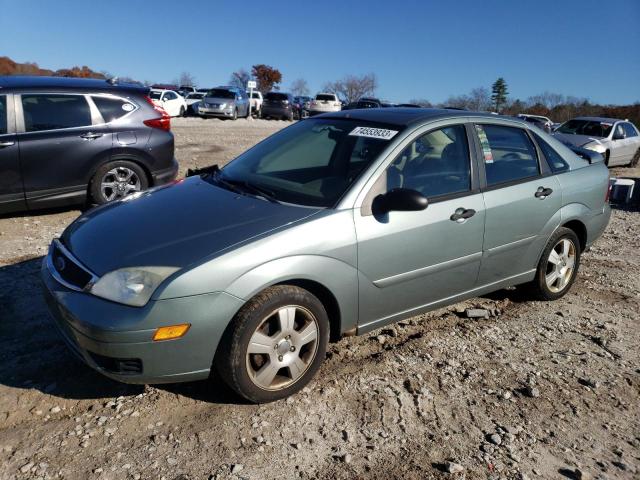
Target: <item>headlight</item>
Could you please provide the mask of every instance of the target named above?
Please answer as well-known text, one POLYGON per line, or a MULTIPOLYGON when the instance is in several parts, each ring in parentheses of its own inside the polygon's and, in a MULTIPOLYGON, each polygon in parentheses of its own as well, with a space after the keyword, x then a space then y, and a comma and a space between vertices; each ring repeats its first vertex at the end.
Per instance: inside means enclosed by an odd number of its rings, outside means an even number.
POLYGON ((128 305, 141 307, 147 303, 158 286, 169 276, 178 270, 178 268, 172 267, 134 267, 130 268, 124 268, 110 272, 101 277, 91 288, 91 293, 97 296, 116 302, 128 305))
POLYGON ((605 155, 604 154, 606 151, 606 149, 601 143, 597 142, 592 142, 583 146, 583 148, 605 155))
POLYGON ((225 103, 221 103, 219 106, 220 109, 223 109, 227 107, 227 104, 225 103))

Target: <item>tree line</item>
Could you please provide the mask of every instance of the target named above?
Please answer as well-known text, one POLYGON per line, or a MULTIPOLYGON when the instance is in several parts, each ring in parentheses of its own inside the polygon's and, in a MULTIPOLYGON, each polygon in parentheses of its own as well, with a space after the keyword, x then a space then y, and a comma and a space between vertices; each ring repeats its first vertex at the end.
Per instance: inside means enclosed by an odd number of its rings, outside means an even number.
MULTIPOLYGON (((490 87, 479 86, 466 94, 450 96, 442 103, 431 103, 428 99, 420 98, 411 99, 409 103, 425 107, 449 107, 466 109, 476 111, 491 111, 507 115, 526 113, 546 116, 557 122, 563 122, 577 116, 601 116, 615 118, 625 118, 640 126, 640 102, 628 105, 604 105, 591 103, 589 99, 583 97, 569 96, 547 91, 522 99, 509 97, 507 81, 500 76, 490 87)), ((0 75, 45 75, 88 78, 107 78, 111 76, 108 72, 97 72, 86 66, 76 66, 69 68, 55 70, 45 69, 32 62, 18 63, 3 55, 0 59, 0 75)), ((338 80, 326 82, 321 89, 326 92, 334 93, 347 102, 353 102, 364 96, 375 96, 378 86, 377 76, 373 73, 359 75, 347 75, 338 80)), ((258 91, 265 92, 282 89, 283 74, 276 68, 265 64, 255 64, 249 70, 241 68, 231 74, 229 84, 245 89, 249 80, 256 80, 258 91)), ((292 81, 288 89, 295 96, 308 96, 311 92, 307 81, 301 77, 292 81)), ((196 81, 195 77, 186 71, 173 81, 176 85, 195 85, 196 81)), ((153 82, 145 81, 140 83, 150 86, 153 82)), ((119 77, 123 80, 134 81, 134 79, 119 77)))

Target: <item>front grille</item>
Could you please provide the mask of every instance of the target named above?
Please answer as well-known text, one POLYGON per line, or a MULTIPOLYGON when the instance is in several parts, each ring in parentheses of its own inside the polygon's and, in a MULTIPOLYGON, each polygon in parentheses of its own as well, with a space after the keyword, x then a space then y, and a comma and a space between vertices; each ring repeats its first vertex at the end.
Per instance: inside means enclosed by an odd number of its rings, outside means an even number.
POLYGON ((74 288, 81 290, 85 288, 93 279, 93 275, 79 264, 62 246, 59 241, 55 240, 52 244, 49 255, 50 259, 49 265, 52 270, 52 274, 68 286, 74 288))
POLYGON ((143 372, 142 361, 141 359, 123 359, 104 356, 89 351, 88 353, 98 366, 108 372, 123 375, 131 375, 140 374, 143 372))

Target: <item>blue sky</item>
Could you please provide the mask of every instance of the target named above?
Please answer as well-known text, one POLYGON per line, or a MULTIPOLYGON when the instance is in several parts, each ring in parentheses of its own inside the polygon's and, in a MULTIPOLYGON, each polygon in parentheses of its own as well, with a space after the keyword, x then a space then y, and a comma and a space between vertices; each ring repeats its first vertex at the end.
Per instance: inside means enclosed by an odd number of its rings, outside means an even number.
POLYGON ((20 62, 35 61, 42 67, 55 69, 80 65, 142 80, 171 81, 183 71, 191 72, 202 87, 228 83, 232 71, 261 62, 277 67, 283 74, 283 89, 297 78, 305 78, 314 94, 326 82, 350 74, 376 73, 379 83, 378 96, 391 101, 407 101, 412 98, 425 98, 438 103, 450 95, 466 93, 474 87, 489 86, 500 75, 507 80, 511 98, 524 98, 547 90, 590 99, 595 102, 623 104, 640 100, 640 0, 539 0, 519 1, 497 0, 416 1, 406 0, 242 1, 173 1, 111 0, 107 2, 67 0, 0 0, 0 53, 20 62))

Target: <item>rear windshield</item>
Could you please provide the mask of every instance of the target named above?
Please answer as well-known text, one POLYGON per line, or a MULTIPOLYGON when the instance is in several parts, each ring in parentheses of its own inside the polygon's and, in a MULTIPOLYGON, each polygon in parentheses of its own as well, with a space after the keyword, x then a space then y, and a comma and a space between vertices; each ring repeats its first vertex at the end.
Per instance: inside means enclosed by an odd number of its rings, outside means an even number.
POLYGON ((324 94, 320 94, 316 96, 316 100, 325 101, 335 101, 335 96, 333 95, 324 94))
POLYGON ((608 137, 613 126, 613 122, 573 119, 565 123, 558 128, 556 132, 568 134, 584 135, 594 137, 608 137))
POLYGON ((280 93, 270 92, 266 94, 264 98, 267 100, 274 100, 279 101, 288 100, 288 96, 286 94, 280 93))
POLYGON ((224 89, 211 89, 206 95, 208 97, 223 98, 227 98, 231 99, 236 97, 235 96, 234 92, 224 89))
POLYGON ((257 92, 253 92, 252 94, 252 98, 257 99, 259 99, 260 98, 260 94, 257 92))

